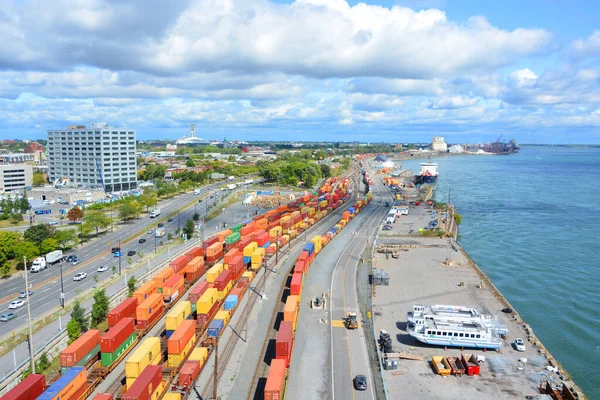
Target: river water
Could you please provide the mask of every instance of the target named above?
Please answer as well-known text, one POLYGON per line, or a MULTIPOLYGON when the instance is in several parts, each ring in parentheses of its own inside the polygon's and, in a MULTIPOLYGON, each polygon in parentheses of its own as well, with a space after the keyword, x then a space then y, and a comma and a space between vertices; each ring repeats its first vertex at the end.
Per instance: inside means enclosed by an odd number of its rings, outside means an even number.
MULTIPOLYGON (((435 200, 447 202, 450 187, 450 199, 463 218, 459 231, 459 242, 526 321, 549 350, 566 368, 590 399, 600 399, 600 215, 598 197, 600 193, 600 149, 581 148, 540 147, 522 147, 520 154, 505 156, 463 156, 436 158, 439 165, 439 183, 435 200)), ((403 161, 403 168, 418 173, 420 160, 403 161)))

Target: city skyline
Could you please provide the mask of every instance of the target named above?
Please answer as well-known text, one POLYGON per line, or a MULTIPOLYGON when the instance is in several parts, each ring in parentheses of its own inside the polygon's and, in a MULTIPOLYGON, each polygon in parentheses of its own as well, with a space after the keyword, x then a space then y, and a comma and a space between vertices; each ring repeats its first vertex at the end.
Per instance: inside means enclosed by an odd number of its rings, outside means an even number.
POLYGON ((158 1, 37 4, 35 8, 28 2, 10 2, 0 13, 7 45, 0 53, 0 138, 45 138, 46 130, 60 129, 65 125, 102 121, 138 131, 138 139, 178 139, 188 134, 190 123, 195 123, 197 135, 206 139, 317 141, 425 142, 438 135, 453 143, 494 141, 501 135, 525 143, 600 143, 597 127, 600 123, 600 30, 593 16, 600 12, 600 6, 589 2, 554 4, 534 1, 523 4, 511 0, 498 5, 453 1, 386 1, 302 0, 298 1, 234 0, 225 2, 188 1, 165 5, 158 1))

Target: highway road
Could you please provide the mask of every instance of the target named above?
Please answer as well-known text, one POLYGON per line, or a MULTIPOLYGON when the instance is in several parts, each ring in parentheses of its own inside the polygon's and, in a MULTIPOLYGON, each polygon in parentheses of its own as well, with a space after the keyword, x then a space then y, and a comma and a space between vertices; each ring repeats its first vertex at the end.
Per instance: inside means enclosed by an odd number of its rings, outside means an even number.
POLYGON ((330 293, 331 327, 331 376, 332 396, 333 400, 364 399, 376 399, 372 370, 369 360, 363 327, 359 323, 359 328, 354 330, 347 330, 343 325, 343 318, 350 312, 355 312, 359 321, 367 316, 361 317, 358 302, 356 276, 360 258, 366 246, 367 242, 387 212, 385 201, 389 200, 389 194, 378 180, 374 185, 373 200, 362 213, 369 213, 368 219, 356 232, 354 237, 345 248, 337 261, 332 275, 330 293), (353 386, 353 378, 358 375, 363 375, 367 377, 367 391, 356 391, 353 386))
MULTIPOLYGON (((155 247, 167 242, 167 236, 155 240, 154 234, 145 233, 149 229, 155 230, 157 221, 187 204, 211 190, 209 187, 204 187, 198 195, 191 193, 183 194, 160 203, 161 216, 154 220, 146 214, 130 223, 121 225, 113 231, 101 236, 66 254, 76 254, 81 262, 77 266, 65 261, 37 273, 29 273, 28 279, 34 294, 30 297, 32 317, 34 319, 58 307, 60 303, 60 271, 62 267, 65 298, 67 302, 80 292, 97 285, 94 279, 95 274, 100 282, 116 272, 111 269, 115 267, 118 272, 119 258, 110 253, 110 248, 119 246, 119 240, 128 238, 138 232, 143 231, 143 233, 130 242, 121 244, 122 253, 121 268, 129 265, 129 260, 134 261, 139 259, 139 253, 148 254, 155 251, 155 247), (88 276, 80 282, 73 281, 73 276, 79 272, 85 272, 88 276), (97 272, 98 266, 107 265, 110 269, 105 272, 97 272), (131 250, 137 251, 133 257, 127 257, 127 252, 131 250), (145 243, 139 243, 140 238, 146 239, 145 243)), ((19 292, 25 289, 24 277, 20 277, 0 283, 0 292, 6 300, 0 306, 0 314, 17 311, 17 318, 7 322, 0 322, 2 328, 1 339, 26 325, 26 306, 14 310, 7 309, 9 302, 17 299, 19 292)), ((173 217, 171 222, 164 221, 165 232, 174 234, 179 225, 183 227, 186 221, 192 218, 195 210, 203 217, 208 206, 222 198, 225 192, 213 191, 215 198, 206 197, 202 202, 190 207, 173 217)), ((214 233, 217 229, 216 223, 208 222, 204 232, 214 233)))

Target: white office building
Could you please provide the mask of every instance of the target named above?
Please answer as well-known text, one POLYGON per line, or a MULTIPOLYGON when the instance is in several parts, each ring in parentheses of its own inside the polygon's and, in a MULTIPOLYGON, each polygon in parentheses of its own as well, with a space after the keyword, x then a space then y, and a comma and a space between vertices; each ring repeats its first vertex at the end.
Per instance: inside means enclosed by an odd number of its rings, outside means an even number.
POLYGON ((104 187, 106 192, 117 192, 137 189, 136 147, 136 130, 121 128, 113 128, 102 122, 92 123, 89 127, 78 125, 68 127, 62 130, 48 130, 48 157, 49 177, 50 183, 59 183, 68 180, 70 185, 86 188, 104 187))
POLYGON ((33 166, 26 164, 11 164, 7 165, 0 165, 0 192, 9 192, 32 187, 33 175, 33 166))

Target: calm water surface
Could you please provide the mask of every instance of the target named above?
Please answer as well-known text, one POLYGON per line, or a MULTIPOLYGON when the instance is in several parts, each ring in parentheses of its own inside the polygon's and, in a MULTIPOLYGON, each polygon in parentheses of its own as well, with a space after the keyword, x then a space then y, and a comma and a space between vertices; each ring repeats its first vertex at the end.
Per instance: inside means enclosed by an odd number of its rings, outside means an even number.
MULTIPOLYGON (((522 316, 549 350, 566 368, 591 399, 600 399, 600 210, 600 149, 545 147, 524 147, 519 154, 508 156, 466 156, 439 158, 439 184, 435 199, 447 202, 449 187, 452 202, 463 217, 459 238, 459 242, 522 316)), ((403 167, 418 173, 420 160, 412 160, 403 162, 403 167)))

